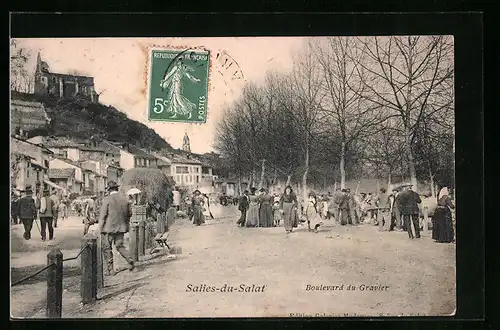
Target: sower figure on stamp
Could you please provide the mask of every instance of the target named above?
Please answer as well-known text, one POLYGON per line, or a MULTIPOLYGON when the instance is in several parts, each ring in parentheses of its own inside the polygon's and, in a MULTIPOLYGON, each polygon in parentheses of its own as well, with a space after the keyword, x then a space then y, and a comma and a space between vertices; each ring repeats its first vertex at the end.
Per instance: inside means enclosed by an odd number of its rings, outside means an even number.
POLYGON ((249 191, 245 190, 241 196, 239 197, 238 204, 238 209, 241 213, 241 215, 238 221, 237 220, 237 225, 243 228, 246 220, 246 214, 249 206, 248 195, 249 191))
POLYGON ((419 205, 421 201, 419 194, 411 190, 412 185, 407 185, 404 190, 398 196, 400 211, 410 239, 416 238, 420 238, 419 211, 419 205), (412 230, 412 226, 416 232, 414 237, 412 230))
POLYGON ((124 246, 124 234, 129 231, 130 219, 132 215, 132 210, 127 195, 118 192, 119 185, 112 181, 110 181, 107 188, 110 194, 103 199, 101 208, 99 213, 99 222, 100 232, 103 234, 106 241, 103 245, 104 259, 107 265, 107 275, 114 275, 115 273, 113 265, 113 254, 112 247, 114 243, 116 249, 129 264, 129 270, 134 270, 134 262, 130 257, 124 246))

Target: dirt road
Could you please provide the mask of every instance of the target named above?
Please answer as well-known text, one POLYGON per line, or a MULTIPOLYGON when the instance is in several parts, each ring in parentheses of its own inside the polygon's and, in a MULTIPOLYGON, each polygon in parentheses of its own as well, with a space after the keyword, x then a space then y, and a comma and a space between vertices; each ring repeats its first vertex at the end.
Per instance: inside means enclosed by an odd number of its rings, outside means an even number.
POLYGON ((304 226, 287 236, 283 228, 237 228, 234 217, 209 221, 205 225, 197 227, 180 218, 171 229, 172 244, 182 248, 182 254, 172 261, 160 258, 132 272, 123 272, 106 280, 103 298, 93 306, 83 307, 78 304, 76 294, 63 296, 63 317, 232 317, 311 316, 444 315, 452 313, 455 307, 455 244, 435 244, 429 236, 416 240, 409 240, 405 232, 379 232, 375 226, 363 225, 355 227, 339 226, 327 221, 318 233, 310 233, 304 226))

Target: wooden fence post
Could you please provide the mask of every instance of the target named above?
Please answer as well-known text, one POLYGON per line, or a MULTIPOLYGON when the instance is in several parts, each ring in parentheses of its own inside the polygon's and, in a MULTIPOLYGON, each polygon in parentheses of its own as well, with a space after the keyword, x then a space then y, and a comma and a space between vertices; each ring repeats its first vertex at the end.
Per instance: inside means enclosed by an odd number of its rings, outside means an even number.
POLYGON ((94 302, 97 298, 97 239, 92 233, 88 233, 83 237, 82 242, 82 249, 84 249, 81 255, 81 293, 82 303, 86 304, 94 302))
POLYGON ((105 238, 99 231, 97 241, 97 285, 98 291, 103 289, 104 287, 103 262, 103 248, 102 250, 103 244, 103 239, 106 239, 105 238))
POLYGON ((423 208, 423 229, 424 235, 427 235, 428 231, 428 208, 429 207, 425 206, 423 208))
POLYGON ((137 223, 133 222, 134 223, 130 223, 129 240, 129 251, 131 259, 135 262, 139 261, 138 260, 138 227, 137 223))
POLYGON ((48 318, 61 318, 62 314, 62 289, 63 267, 63 256, 62 252, 58 249, 52 249, 47 255, 47 265, 55 264, 47 269, 47 293, 46 316, 48 318))
POLYGON ((138 256, 140 257, 145 255, 145 222, 146 221, 142 220, 138 223, 138 250, 138 256))

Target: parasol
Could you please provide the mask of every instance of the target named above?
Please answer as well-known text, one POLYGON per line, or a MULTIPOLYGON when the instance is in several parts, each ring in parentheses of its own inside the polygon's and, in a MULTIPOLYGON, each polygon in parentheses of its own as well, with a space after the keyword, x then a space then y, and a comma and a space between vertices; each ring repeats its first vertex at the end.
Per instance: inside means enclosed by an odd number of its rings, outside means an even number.
POLYGON ((127 191, 127 195, 136 195, 141 193, 141 191, 139 189, 135 188, 131 188, 131 189, 127 191))

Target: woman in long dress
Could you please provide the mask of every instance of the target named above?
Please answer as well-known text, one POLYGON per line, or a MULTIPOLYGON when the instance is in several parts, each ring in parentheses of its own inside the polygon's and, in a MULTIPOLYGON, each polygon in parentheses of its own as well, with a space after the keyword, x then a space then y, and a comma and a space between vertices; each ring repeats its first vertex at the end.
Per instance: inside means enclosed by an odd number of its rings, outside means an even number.
POLYGON ((434 241, 441 243, 450 243, 454 241, 454 236, 453 223, 451 209, 456 208, 453 204, 449 195, 448 187, 443 187, 440 191, 438 196, 437 207, 432 218, 433 228, 432 233, 432 237, 434 241))
POLYGON ((198 107, 183 95, 183 78, 187 78, 194 83, 200 82, 200 79, 196 78, 189 73, 194 71, 194 69, 182 63, 182 58, 178 58, 173 66, 169 70, 159 84, 166 93, 166 97, 164 102, 166 112, 173 114, 170 118, 175 118, 178 116, 188 116, 188 120, 192 116, 192 112, 198 107))
POLYGON ((194 190, 194 195, 191 202, 193 215, 193 224, 197 226, 200 226, 204 221, 203 209, 204 205, 204 199, 199 190, 194 190))
POLYGON ((259 227, 272 227, 274 221, 272 205, 274 198, 273 196, 269 195, 268 191, 264 188, 261 188, 259 198, 260 207, 259 212, 259 227))
POLYGON ((286 233, 291 233, 293 229, 294 224, 296 220, 298 200, 291 186, 286 186, 284 193, 281 197, 280 202, 280 211, 283 215, 284 224, 286 233))
POLYGON ((248 227, 255 227, 259 225, 259 197, 255 194, 257 189, 255 188, 251 188, 250 193, 248 197, 249 201, 249 207, 246 216, 246 221, 245 226, 248 227))
POLYGON ((320 215, 317 208, 318 204, 316 196, 314 192, 310 192, 309 197, 304 214, 306 218, 308 226, 308 230, 311 231, 317 232, 322 223, 320 215))

